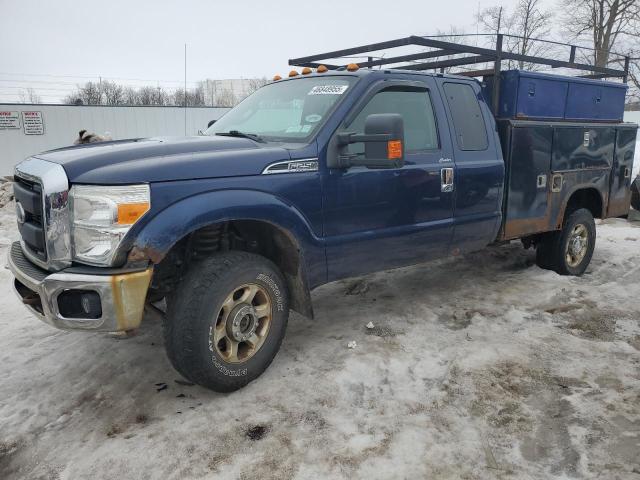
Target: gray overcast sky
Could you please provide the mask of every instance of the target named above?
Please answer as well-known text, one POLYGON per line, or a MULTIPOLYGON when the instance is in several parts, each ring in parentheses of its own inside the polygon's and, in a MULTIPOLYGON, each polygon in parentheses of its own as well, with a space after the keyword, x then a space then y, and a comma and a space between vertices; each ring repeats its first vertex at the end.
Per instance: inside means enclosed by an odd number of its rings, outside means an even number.
MULTIPOLYGON (((77 76, 92 75, 110 78, 181 81, 184 74, 184 44, 188 43, 187 74, 189 82, 210 78, 270 77, 276 73, 286 74, 288 58, 415 34, 433 34, 439 30, 448 30, 451 25, 470 33, 475 33, 474 16, 479 6, 478 0, 427 1, 423 0, 398 0, 379 2, 360 0, 349 1, 323 0, 317 2, 297 0, 259 1, 251 0, 219 1, 215 0, 151 1, 146 0, 70 1, 0 0, 0 81, 0 93, 16 92, 15 86, 29 80, 34 88, 70 88, 80 80, 77 76), (23 74, 40 74, 70 76, 75 78, 40 78, 23 74), (18 84, 12 84, 6 79, 19 79, 18 84), (14 91, 5 89, 8 85, 14 85, 14 91), (55 80, 59 84, 46 83, 55 80)), ((484 0, 479 4, 483 8, 501 1, 484 0)), ((511 5, 514 0, 503 0, 504 6, 511 5)))

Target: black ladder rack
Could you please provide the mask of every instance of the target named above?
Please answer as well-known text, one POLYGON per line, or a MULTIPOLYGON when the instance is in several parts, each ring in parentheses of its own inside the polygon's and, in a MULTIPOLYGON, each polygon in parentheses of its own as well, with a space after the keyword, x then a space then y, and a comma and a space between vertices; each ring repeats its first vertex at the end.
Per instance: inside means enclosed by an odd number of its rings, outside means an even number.
POLYGON ((357 62, 359 67, 364 68, 380 67, 386 65, 390 68, 417 71, 432 70, 444 72, 445 68, 480 64, 493 62, 493 68, 459 72, 455 74, 474 77, 492 75, 496 79, 493 84, 493 111, 497 112, 500 88, 500 76, 502 61, 511 60, 559 68, 572 69, 590 73, 581 76, 587 78, 621 78, 623 82, 627 83, 630 57, 612 53, 624 65, 623 69, 604 67, 576 62, 576 49, 593 50, 583 47, 561 43, 535 39, 531 40, 568 47, 570 51, 568 60, 521 54, 503 50, 504 37, 521 38, 497 33, 494 49, 434 39, 434 37, 413 36, 302 57, 289 60, 289 65, 295 66, 316 68, 322 64, 330 70, 342 70, 347 66, 333 63, 323 63, 324 60, 338 59, 349 56, 362 56, 368 59, 363 62, 357 62), (407 46, 413 46, 431 48, 431 50, 408 54, 374 58, 366 54, 407 46), (442 58, 454 56, 457 58, 442 58))

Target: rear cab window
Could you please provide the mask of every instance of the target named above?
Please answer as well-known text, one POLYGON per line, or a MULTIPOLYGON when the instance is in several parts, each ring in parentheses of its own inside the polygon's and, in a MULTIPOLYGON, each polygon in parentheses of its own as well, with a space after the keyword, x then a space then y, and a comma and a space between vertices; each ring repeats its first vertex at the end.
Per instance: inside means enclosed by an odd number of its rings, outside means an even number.
POLYGON ((451 113, 455 131, 456 142, 459 149, 463 151, 481 151, 488 149, 488 141, 485 123, 483 118, 478 99, 474 90, 471 85, 464 83, 445 82, 443 86, 448 106, 451 113))

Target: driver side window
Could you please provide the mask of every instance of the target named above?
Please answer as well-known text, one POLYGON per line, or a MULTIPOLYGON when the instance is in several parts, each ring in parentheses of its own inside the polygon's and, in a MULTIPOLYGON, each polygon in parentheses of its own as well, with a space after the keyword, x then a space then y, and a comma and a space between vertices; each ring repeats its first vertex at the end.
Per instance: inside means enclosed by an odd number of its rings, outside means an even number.
MULTIPOLYGON (((437 128, 431 101, 428 90, 424 88, 403 86, 393 86, 380 91, 363 108, 349 126, 347 130, 363 134, 365 119, 369 114, 390 113, 400 114, 404 120, 405 149, 406 153, 438 149, 439 147, 437 128)), ((355 143, 349 146, 349 153, 364 154, 364 143, 355 143)))

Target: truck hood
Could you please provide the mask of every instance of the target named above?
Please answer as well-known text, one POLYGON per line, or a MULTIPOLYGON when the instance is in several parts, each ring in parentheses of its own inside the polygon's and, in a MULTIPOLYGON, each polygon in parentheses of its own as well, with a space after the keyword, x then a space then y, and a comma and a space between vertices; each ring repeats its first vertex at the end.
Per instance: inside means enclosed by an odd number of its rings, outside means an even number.
POLYGON ((251 175, 258 175, 271 163, 290 159, 289 152, 283 148, 267 144, 262 144, 246 138, 219 136, 199 136, 195 137, 159 137, 105 142, 69 147, 45 152, 35 157, 62 165, 71 183, 100 184, 123 184, 251 175))

